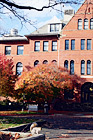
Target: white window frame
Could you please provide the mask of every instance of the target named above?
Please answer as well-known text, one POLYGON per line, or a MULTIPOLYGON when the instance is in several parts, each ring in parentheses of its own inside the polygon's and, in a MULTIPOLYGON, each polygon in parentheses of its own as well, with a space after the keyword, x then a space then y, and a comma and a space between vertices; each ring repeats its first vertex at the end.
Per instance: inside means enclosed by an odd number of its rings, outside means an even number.
POLYGON ((34 51, 40 51, 40 41, 35 41, 35 47, 34 51))
POLYGON ((52 41, 52 51, 57 51, 57 41, 52 41))
POLYGON ((24 46, 23 45, 21 46, 17 46, 17 55, 23 55, 24 50, 24 46))
POLYGON ((11 46, 5 46, 5 55, 11 55, 11 46))
POLYGON ((82 30, 82 19, 78 19, 78 30, 82 30))
POLYGON ((48 41, 44 41, 43 44, 43 51, 48 51, 48 41))

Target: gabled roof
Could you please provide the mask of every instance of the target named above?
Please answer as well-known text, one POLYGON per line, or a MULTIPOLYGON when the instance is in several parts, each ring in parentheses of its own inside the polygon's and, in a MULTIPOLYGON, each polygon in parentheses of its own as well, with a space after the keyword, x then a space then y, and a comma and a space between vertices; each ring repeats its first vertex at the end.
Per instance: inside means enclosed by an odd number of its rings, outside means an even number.
POLYGON ((55 16, 50 20, 49 19, 48 24, 53 24, 58 23, 62 23, 62 21, 55 16))
POLYGON ((73 14, 73 16, 66 25, 63 30, 64 31, 68 31, 66 30, 72 31, 73 30, 77 30, 77 24, 75 24, 75 21, 77 23, 76 20, 76 18, 78 22, 78 19, 83 18, 81 17, 86 18, 87 16, 91 16, 91 19, 93 17, 92 13, 93 1, 93 0, 85 0, 81 6, 80 7, 75 14, 74 16, 73 14), (90 8, 90 6, 91 4, 91 10, 92 11, 88 12, 88 8, 90 8), (72 27, 72 25, 73 25, 73 26, 72 27), (89 7, 88 7, 88 6, 89 6, 89 7))
POLYGON ((60 33, 58 32, 50 32, 50 24, 62 24, 62 21, 55 16, 44 25, 35 31, 28 35, 24 35, 27 36, 44 36, 49 35, 47 36, 52 35, 57 35, 60 33))

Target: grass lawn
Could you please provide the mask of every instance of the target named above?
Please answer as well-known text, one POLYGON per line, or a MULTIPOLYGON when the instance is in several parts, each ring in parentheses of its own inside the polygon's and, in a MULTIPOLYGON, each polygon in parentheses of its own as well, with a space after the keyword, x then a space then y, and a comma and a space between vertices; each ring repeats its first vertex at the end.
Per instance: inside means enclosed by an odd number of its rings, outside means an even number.
POLYGON ((0 119, 0 129, 3 129, 17 126, 24 124, 34 122, 32 121, 37 121, 33 119, 32 119, 28 118, 30 119, 26 118, 16 117, 14 116, 24 115, 33 114, 37 114, 37 112, 32 112, 22 111, 24 112, 20 111, 0 111, 0 116, 1 114, 0 119), (3 116, 4 115, 6 116, 3 116))
POLYGON ((4 116, 0 116, 0 129, 10 128, 16 126, 23 125, 21 124, 31 123, 37 120, 33 119, 28 118, 30 119, 26 118, 12 117, 8 117, 6 116, 2 117, 4 116))
POLYGON ((42 112, 38 112, 30 111, 31 112, 25 111, 0 111, 0 115, 25 115, 38 114, 42 114, 42 112))

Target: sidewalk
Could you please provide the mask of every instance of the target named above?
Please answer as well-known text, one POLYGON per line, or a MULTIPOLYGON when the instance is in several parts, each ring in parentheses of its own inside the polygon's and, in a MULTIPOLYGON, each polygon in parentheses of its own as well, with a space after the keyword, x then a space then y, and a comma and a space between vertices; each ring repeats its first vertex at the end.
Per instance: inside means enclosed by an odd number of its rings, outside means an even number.
POLYGON ((47 138, 44 140, 93 140, 93 137, 78 137, 76 138, 60 138, 48 139, 47 138))

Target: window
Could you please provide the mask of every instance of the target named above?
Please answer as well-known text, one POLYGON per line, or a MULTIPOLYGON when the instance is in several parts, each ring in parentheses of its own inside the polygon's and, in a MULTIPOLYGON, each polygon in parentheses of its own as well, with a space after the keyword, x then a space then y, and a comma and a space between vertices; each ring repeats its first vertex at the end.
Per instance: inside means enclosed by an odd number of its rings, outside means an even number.
POLYGON ((68 60, 65 60, 64 65, 64 67, 68 69, 68 60))
POLYGON ((91 61, 89 59, 87 62, 87 75, 90 75, 91 73, 91 61))
POLYGON ((50 32, 54 32, 55 30, 55 26, 56 25, 52 24, 50 26, 50 32))
POLYGON ((78 19, 78 29, 81 30, 82 28, 82 19, 78 19))
POLYGON ((40 51, 40 43, 41 42, 37 41, 35 43, 35 51, 40 51))
POLYGON ((85 61, 83 59, 81 62, 81 75, 84 75, 85 73, 85 61))
POLYGON ((23 66, 21 62, 18 62, 16 66, 16 73, 17 75, 21 75, 21 74, 23 70, 23 66))
POLYGON ((55 24, 55 30, 56 32, 59 31, 59 25, 61 24, 55 24))
POLYGON ((75 50, 75 40, 71 40, 71 50, 75 50))
POLYGON ((88 29, 88 19, 84 19, 84 28, 85 30, 88 29))
POLYGON ((55 32, 59 31, 60 24, 50 24, 50 32, 55 32))
POLYGON ((84 50, 85 48, 85 40, 83 39, 81 39, 81 50, 84 50))
POLYGON ((52 61, 53 64, 57 64, 57 61, 56 60, 52 60, 52 61))
POLYGON ((5 46, 5 55, 10 55, 11 53, 11 46, 5 46))
POLYGON ((74 61, 72 59, 70 62, 70 74, 73 75, 74 75, 74 61))
POLYGON ((48 41, 44 41, 43 44, 43 51, 48 51, 48 41))
POLYGON ((87 50, 91 50, 91 39, 88 39, 87 42, 87 50))
POLYGON ((69 50, 69 40, 65 40, 65 50, 69 50))
POLYGON ((24 47, 25 46, 17 46, 17 55, 23 55, 24 47))
POLYGON ((90 29, 93 29, 93 18, 91 19, 90 20, 90 29))
POLYGON ((57 51, 57 41, 52 41, 52 51, 57 51))
POLYGON ((36 67, 39 63, 39 61, 37 59, 34 63, 34 67, 36 67))
POLYGON ((43 64, 47 64, 48 62, 49 61, 45 60, 44 59, 43 64))

